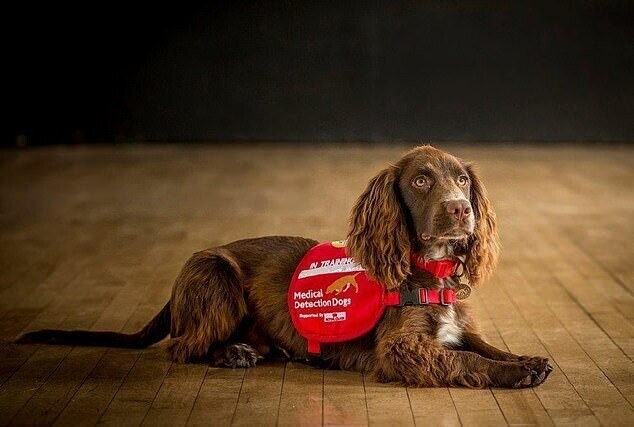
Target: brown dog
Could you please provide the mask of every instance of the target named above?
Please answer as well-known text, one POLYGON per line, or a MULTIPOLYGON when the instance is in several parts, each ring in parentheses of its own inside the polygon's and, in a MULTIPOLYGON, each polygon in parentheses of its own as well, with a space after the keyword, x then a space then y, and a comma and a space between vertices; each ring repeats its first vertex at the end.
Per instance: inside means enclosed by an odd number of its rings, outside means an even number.
MULTIPOLYGON (((271 357, 277 348, 294 358, 307 359, 306 340, 293 328, 287 304, 287 292, 291 276, 305 253, 319 242, 299 237, 264 237, 242 240, 196 253, 188 260, 174 284, 171 300, 147 326, 135 334, 105 332, 43 330, 24 334, 17 342, 135 347, 146 347, 170 335, 170 353, 173 360, 180 362, 210 359, 214 365, 237 367, 254 366, 259 358, 271 357)), ((499 249, 495 217, 484 188, 473 166, 430 146, 423 146, 410 151, 394 165, 386 168, 373 178, 353 208, 347 242, 348 253, 365 268, 366 272, 390 290, 453 288, 460 283, 456 276, 440 279, 410 264, 410 252, 416 251, 428 259, 459 258, 464 262, 472 286, 478 286, 490 275, 496 263, 499 249)), ((521 387, 539 385, 553 370, 545 358, 513 355, 488 345, 479 335, 465 301, 449 306, 443 305, 388 307, 380 321, 372 331, 355 340, 322 346, 322 359, 328 366, 371 373, 380 381, 397 381, 414 386, 521 387)))
POLYGON ((326 294, 333 293, 333 292, 337 295, 348 290, 351 286, 355 288, 355 292, 358 293, 359 291, 359 287, 357 283, 355 278, 356 274, 354 275, 350 275, 342 277, 337 280, 330 285, 326 290, 326 294))

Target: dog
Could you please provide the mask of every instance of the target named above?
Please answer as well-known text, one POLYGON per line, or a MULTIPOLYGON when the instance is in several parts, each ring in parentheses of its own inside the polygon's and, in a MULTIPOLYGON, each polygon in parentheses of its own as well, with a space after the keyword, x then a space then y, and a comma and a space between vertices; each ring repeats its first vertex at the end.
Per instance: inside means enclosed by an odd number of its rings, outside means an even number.
MULTIPOLYGON (((241 240, 195 253, 185 264, 175 282, 169 302, 142 330, 132 334, 109 332, 45 330, 27 333, 16 342, 143 348, 170 336, 168 351, 174 362, 207 361, 215 366, 252 367, 261 359, 275 357, 281 352, 294 359, 309 359, 305 338, 294 328, 287 303, 289 283, 298 263, 318 242, 308 238, 274 236, 241 240)), ((460 282, 457 271, 445 278, 438 278, 413 263, 411 253, 418 253, 425 260, 456 260, 463 266, 461 274, 469 279, 471 287, 478 287, 490 276, 497 262, 499 246, 495 214, 475 166, 431 146, 419 146, 373 177, 352 208, 347 242, 338 242, 366 273, 389 292, 426 292, 459 288, 460 282)), ((408 386, 463 386, 472 388, 495 387, 522 388, 541 384, 553 369, 546 358, 537 356, 520 356, 500 350, 486 343, 478 331, 466 300, 454 303, 388 307, 372 331, 350 341, 324 345, 321 354, 322 366, 368 373, 380 382, 399 382, 408 386)))
POLYGON ((343 292, 345 292, 352 287, 354 287, 357 294, 359 291, 359 286, 357 283, 355 278, 356 274, 354 275, 350 275, 342 277, 337 280, 327 287, 326 294, 332 293, 334 292, 336 296, 343 292))

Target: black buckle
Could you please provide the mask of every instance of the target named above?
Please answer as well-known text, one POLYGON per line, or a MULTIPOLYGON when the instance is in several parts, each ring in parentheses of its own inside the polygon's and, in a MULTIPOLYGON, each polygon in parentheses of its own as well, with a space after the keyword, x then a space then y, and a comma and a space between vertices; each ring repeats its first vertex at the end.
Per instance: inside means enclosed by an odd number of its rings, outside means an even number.
MULTIPOLYGON (((426 297, 425 302, 422 302, 420 296, 420 289, 410 290, 400 292, 400 302, 397 306, 402 306, 419 305, 427 303, 427 294, 426 297)), ((426 294, 426 290, 425 291, 426 294)))

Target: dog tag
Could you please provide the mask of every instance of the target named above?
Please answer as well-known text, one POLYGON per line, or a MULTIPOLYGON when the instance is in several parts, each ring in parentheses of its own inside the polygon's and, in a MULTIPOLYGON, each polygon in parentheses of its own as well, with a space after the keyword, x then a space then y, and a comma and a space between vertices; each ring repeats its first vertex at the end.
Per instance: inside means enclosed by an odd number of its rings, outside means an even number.
POLYGON ((468 298, 471 294, 471 288, 469 284, 464 282, 460 282, 456 287, 455 290, 456 294, 456 298, 459 300, 464 300, 468 298))

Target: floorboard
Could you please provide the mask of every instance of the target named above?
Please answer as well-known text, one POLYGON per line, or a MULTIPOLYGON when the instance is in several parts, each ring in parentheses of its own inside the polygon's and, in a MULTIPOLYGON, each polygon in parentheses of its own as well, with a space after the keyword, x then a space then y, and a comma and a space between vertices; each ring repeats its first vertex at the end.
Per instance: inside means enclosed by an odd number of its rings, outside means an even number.
POLYGON ((324 241, 345 237, 349 209, 372 175, 409 148, 404 145, 314 145, 270 144, 62 146, 0 151, 0 413, 0 425, 325 425, 329 426, 406 425, 634 425, 634 244, 634 147, 598 145, 481 145, 445 144, 440 147, 477 163, 497 212, 503 247, 501 262, 493 278, 470 298, 484 335, 494 346, 521 354, 548 355, 556 369, 546 383, 536 389, 514 390, 420 389, 377 383, 370 375, 320 369, 296 363, 267 362, 254 369, 220 369, 201 364, 179 365, 168 361, 165 342, 144 350, 15 345, 10 342, 21 332, 41 328, 83 328, 132 332, 143 326, 167 302, 174 278, 191 252, 245 237, 276 234, 309 236, 324 241))

